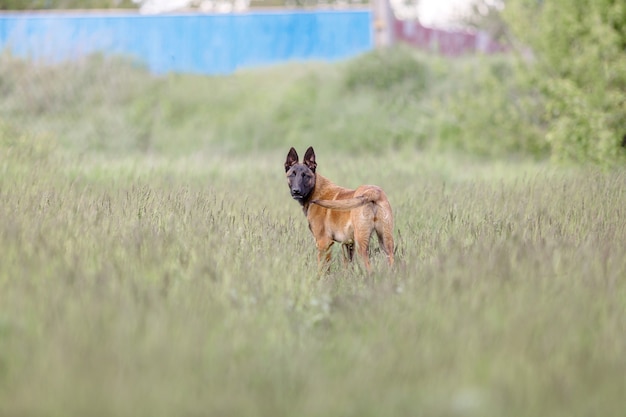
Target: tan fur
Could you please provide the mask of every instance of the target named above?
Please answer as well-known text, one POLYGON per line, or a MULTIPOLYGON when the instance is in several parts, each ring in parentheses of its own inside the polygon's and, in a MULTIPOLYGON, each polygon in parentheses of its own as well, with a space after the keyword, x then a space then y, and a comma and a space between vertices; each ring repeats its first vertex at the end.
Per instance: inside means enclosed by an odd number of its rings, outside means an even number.
MULTIPOLYGON (((363 261, 366 268, 371 269, 369 257, 369 244, 372 233, 376 232, 381 248, 387 257, 390 266, 394 263, 393 213, 389 202, 383 190, 375 185, 363 185, 354 190, 335 185, 331 181, 315 172, 315 181, 313 189, 301 203, 309 224, 310 229, 315 239, 318 252, 318 261, 321 267, 327 266, 331 256, 331 247, 336 241, 344 246, 344 261, 351 261, 355 249, 363 261)), ((297 165, 297 153, 295 164, 289 157, 285 166, 288 175, 293 174, 291 167, 297 165)), ((316 165, 311 147, 312 161, 304 161, 314 172, 316 165)))

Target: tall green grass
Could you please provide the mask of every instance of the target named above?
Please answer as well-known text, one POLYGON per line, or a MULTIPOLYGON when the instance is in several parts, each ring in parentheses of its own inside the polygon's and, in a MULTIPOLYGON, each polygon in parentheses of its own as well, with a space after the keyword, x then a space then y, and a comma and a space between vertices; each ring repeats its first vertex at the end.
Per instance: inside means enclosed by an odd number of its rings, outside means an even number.
POLYGON ((73 161, 63 154, 40 155, 37 140, 3 138, 2 152, 0 249, 0 415, 232 415, 529 415, 619 415, 623 411, 626 304, 625 191, 626 172, 556 172, 534 164, 500 164, 415 153, 352 157, 327 150, 318 152, 319 171, 348 186, 372 181, 386 188, 396 212, 397 267, 390 271, 374 245, 374 273, 367 275, 357 266, 346 269, 336 262, 330 274, 318 277, 313 241, 297 204, 290 199, 281 170, 283 152, 252 153, 226 157, 197 156, 174 158, 127 157, 109 161, 73 161))
MULTIPOLYGON (((496 160, 449 151, 439 135, 419 145, 394 142, 385 135, 380 145, 364 133, 379 120, 370 110, 393 113, 378 103, 387 87, 367 86, 346 64, 293 66, 220 78, 186 77, 150 78, 139 70, 115 88, 103 72, 88 93, 60 103, 60 95, 33 90, 42 112, 30 115, 19 82, 3 84, 8 99, 1 104, 5 121, 0 128, 0 361, 0 415, 15 416, 221 416, 422 415, 445 416, 622 415, 626 383, 626 287, 625 169, 557 168, 508 152, 496 160), (358 264, 347 268, 335 261, 329 274, 318 276, 314 243, 298 204, 290 199, 282 167, 289 146, 315 145, 319 172, 346 187, 372 182, 386 189, 396 215, 397 266, 391 271, 373 243, 373 272, 367 275, 358 264), (328 84, 344 87, 353 108, 338 93, 322 88, 328 84), (331 132, 357 132, 338 140, 331 132), (346 118, 342 121, 326 117, 331 113, 346 118), (99 123, 101 137, 91 137, 99 123), (303 108, 286 106, 299 100, 303 108)), ((41 79, 41 87, 65 92, 66 85, 49 86, 41 68, 23 67, 16 79, 41 79)), ((451 88, 398 77, 417 92, 451 88)), ((424 77, 439 77, 451 68, 427 67, 424 77)))

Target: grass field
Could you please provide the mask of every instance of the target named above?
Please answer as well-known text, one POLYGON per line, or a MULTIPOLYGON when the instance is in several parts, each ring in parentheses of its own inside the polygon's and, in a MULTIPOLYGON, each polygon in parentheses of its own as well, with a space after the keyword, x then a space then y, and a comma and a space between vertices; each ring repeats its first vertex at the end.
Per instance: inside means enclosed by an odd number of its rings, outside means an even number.
MULTIPOLYGON (((555 166, 514 154, 488 158, 429 147, 394 145, 353 153, 354 140, 335 146, 328 138, 297 138, 299 121, 303 129, 316 118, 291 116, 290 133, 262 145, 233 146, 197 131, 197 144, 189 137, 199 119, 185 120, 167 130, 183 149, 152 135, 152 151, 111 136, 114 146, 103 149, 54 129, 54 115, 43 109, 38 135, 3 126, 0 136, 0 416, 623 416, 626 390, 626 170, 555 166), (374 182, 386 190, 396 214, 397 266, 391 271, 373 243, 374 273, 334 264, 330 274, 318 276, 314 243, 298 204, 290 199, 282 165, 291 144, 301 153, 304 140, 316 147, 319 172, 344 187, 374 182)), ((232 87, 269 74, 243 74, 221 81, 232 87)), ((100 120, 114 117, 100 108, 85 107, 100 120)), ((13 121, 20 121, 18 104, 12 103, 13 121)), ((246 126, 236 125, 230 133, 243 136, 246 126)))

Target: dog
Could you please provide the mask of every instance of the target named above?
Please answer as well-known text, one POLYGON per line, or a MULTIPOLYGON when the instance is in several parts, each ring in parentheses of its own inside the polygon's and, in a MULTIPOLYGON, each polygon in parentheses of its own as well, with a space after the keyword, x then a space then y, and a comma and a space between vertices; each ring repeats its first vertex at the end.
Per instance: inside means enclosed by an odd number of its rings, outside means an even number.
POLYGON ((371 235, 375 231, 382 249, 391 267, 394 262, 394 243, 393 234, 394 220, 391 206, 385 193, 380 187, 373 185, 363 185, 354 190, 335 185, 328 179, 316 172, 317 166, 314 149, 310 146, 306 151, 301 164, 296 150, 292 147, 288 153, 284 166, 289 187, 292 198, 299 202, 308 221, 309 227, 315 239, 318 252, 318 264, 321 269, 328 268, 331 258, 331 246, 336 242, 341 243, 345 263, 352 262, 355 250, 361 258, 367 270, 371 271, 369 256, 369 246, 371 235))

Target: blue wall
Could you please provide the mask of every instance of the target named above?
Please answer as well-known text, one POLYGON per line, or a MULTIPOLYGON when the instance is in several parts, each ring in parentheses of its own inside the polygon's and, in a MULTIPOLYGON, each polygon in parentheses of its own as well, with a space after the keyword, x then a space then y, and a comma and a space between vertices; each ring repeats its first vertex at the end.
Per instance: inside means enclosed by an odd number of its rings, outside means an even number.
POLYGON ((179 72, 213 74, 227 74, 237 69, 268 65, 291 60, 336 60, 348 58, 372 49, 371 12, 366 10, 354 11, 267 12, 221 15, 191 14, 150 16, 134 14, 68 14, 56 13, 34 14, 0 14, 0 49, 9 48, 14 55, 31 58, 38 61, 51 62, 73 59, 95 52, 130 55, 144 62, 153 73, 179 72))

